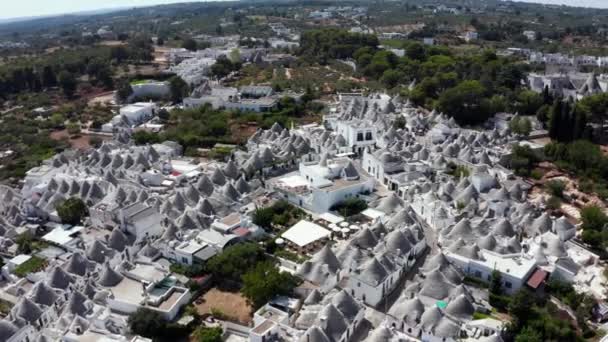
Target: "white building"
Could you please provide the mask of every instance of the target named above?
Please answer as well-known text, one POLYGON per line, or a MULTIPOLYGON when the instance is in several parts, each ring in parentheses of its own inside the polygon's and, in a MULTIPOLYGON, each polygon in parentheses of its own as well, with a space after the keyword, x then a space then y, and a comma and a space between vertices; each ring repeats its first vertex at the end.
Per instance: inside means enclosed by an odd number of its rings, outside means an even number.
POLYGON ((536 33, 535 31, 527 30, 525 31, 523 31, 523 35, 530 41, 534 41, 536 38, 536 33))
POLYGON ((130 123, 134 126, 140 124, 149 119, 152 118, 156 110, 156 104, 152 103, 143 102, 139 102, 125 106, 120 109, 120 115, 126 117, 130 123))
POLYGON ((478 33, 475 31, 466 31, 464 35, 464 39, 467 43, 468 42, 474 41, 478 39, 478 33))
POLYGON ((129 98, 129 100, 140 98, 153 98, 160 99, 168 97, 170 94, 170 89, 168 83, 164 82, 148 81, 148 82, 132 84, 131 86, 133 93, 129 98))
POLYGON ((301 220, 296 224, 282 234, 281 236, 285 239, 299 248, 304 249, 316 242, 326 239, 330 237, 331 233, 330 231, 314 223, 305 220, 301 220))
POLYGON ((329 160, 324 155, 319 162, 302 162, 299 167, 299 171, 274 180, 273 185, 276 190, 282 193, 287 200, 297 205, 317 213, 323 213, 328 211, 334 206, 350 198, 354 198, 373 192, 375 180, 356 167, 349 158, 340 158, 329 160))
POLYGON ((155 103, 140 102, 124 106, 119 110, 119 114, 112 118, 111 122, 107 123, 102 126, 102 131, 110 133, 113 132, 114 127, 123 122, 132 127, 137 126, 151 119, 154 115, 157 108, 155 103))
POLYGON ((342 121, 337 121, 337 133, 341 135, 345 138, 347 146, 349 147, 351 151, 361 155, 365 147, 372 146, 376 143, 376 130, 374 125, 367 121, 363 120, 353 120, 348 122, 342 121))
POLYGON ((479 259, 472 259, 465 256, 447 251, 444 252, 447 259, 451 261, 456 266, 460 268, 464 273, 489 283, 494 270, 500 272, 505 292, 509 294, 514 293, 524 285, 528 279, 537 268, 537 264, 535 260, 518 254, 500 254, 485 250, 481 250, 479 259))
POLYGON ((136 240, 140 241, 153 236, 159 236, 162 234, 163 228, 160 224, 162 217, 158 211, 152 206, 148 206, 142 203, 134 203, 125 207, 120 210, 120 220, 122 229, 134 236, 135 236, 136 240))

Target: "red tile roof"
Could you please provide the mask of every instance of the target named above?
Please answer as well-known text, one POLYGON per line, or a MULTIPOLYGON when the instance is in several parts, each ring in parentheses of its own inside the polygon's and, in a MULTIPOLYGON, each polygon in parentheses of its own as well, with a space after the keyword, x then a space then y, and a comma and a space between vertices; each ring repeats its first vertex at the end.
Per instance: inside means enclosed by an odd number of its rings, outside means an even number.
POLYGON ((248 229, 241 227, 238 228, 233 230, 233 233, 238 236, 243 237, 249 234, 250 233, 248 229))
POLYGON ((528 286, 534 289, 537 289, 544 281, 547 277, 549 273, 539 268, 537 268, 530 277, 527 282, 528 286))

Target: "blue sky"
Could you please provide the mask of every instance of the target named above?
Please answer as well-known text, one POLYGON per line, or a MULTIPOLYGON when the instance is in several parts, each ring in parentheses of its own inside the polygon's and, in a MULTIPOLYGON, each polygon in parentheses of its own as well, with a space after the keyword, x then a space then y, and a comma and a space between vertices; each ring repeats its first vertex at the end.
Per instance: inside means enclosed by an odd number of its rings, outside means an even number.
POLYGON ((513 1, 530 2, 550 4, 567 5, 583 7, 607 8, 608 8, 608 0, 515 0, 513 1))
MULTIPOLYGON (((110 8, 116 7, 141 6, 151 5, 167 3, 185 2, 189 0, 18 0, 14 1, 10 0, 0 0, 0 18, 8 18, 38 16, 42 15, 59 14, 110 8)), ((517 1, 538 2, 550 4, 560 4, 604 8, 608 8, 608 0, 515 0, 517 1)))
POLYGON ((187 2, 196 0, 15 0, 0 0, 0 18, 10 18, 60 14, 118 7, 142 6, 168 3, 187 2))

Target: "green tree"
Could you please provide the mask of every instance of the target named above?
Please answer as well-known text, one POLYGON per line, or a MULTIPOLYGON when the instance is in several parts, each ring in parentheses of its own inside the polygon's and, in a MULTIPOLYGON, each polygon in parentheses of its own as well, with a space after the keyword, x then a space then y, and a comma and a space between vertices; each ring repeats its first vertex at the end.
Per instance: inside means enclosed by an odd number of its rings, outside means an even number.
POLYGON ((447 90, 441 94, 438 100, 438 107, 440 111, 447 113, 460 123, 465 124, 472 124, 484 122, 488 116, 489 103, 484 103, 485 93, 486 91, 479 81, 464 81, 456 86, 447 90))
POLYGON ((574 111, 573 115, 575 120, 574 124, 573 133, 573 139, 578 139, 587 138, 589 137, 585 137, 588 119, 586 114, 577 110, 578 106, 575 106, 573 110, 574 111))
POLYGON ((81 130, 80 124, 72 122, 71 122, 67 124, 66 128, 69 134, 73 136, 74 135, 76 135, 80 134, 81 130))
POLYGON ((63 223, 74 225, 79 224, 86 215, 88 211, 86 204, 79 198, 73 197, 64 201, 56 207, 57 212, 63 223))
POLYGON ((548 182, 547 181, 546 186, 547 188, 551 194, 552 195, 556 197, 563 198, 563 193, 566 187, 566 185, 563 181, 557 180, 552 180, 548 182))
POLYGON ((561 198, 556 196, 552 196, 547 200, 546 204, 547 208, 551 210, 557 210, 561 208, 562 202, 561 198))
POLYGON ((562 108, 563 104, 561 100, 556 100, 551 109, 550 121, 549 126, 549 135, 553 140, 558 140, 559 133, 560 129, 560 125, 562 121, 562 108))
POLYGON ((129 53, 126 47, 122 46, 115 46, 111 48, 110 53, 110 58, 120 64, 121 63, 129 58, 129 53))
POLYGON ((515 339, 515 342, 543 342, 542 336, 541 334, 530 327, 524 327, 517 335, 515 339))
POLYGON ((190 38, 189 38, 182 41, 182 48, 186 49, 190 51, 196 51, 197 49, 197 43, 194 39, 190 38))
POLYGON ((140 130, 133 133, 133 139, 136 145, 142 145, 159 143, 162 141, 161 137, 158 133, 150 132, 144 130, 140 130))
POLYGON ((388 88, 392 88, 398 85, 404 76, 401 72, 398 71, 393 69, 389 69, 389 70, 384 71, 380 81, 388 88))
POLYGON ((522 136, 527 136, 530 134, 531 130, 532 129, 530 120, 527 118, 523 118, 519 116, 515 116, 509 123, 509 127, 512 132, 518 134, 522 136))
POLYGON ((114 83, 112 76, 113 75, 112 70, 108 64, 104 64, 98 69, 96 74, 95 76, 98 83, 102 85, 105 89, 110 89, 113 87, 114 83))
POLYGON ((42 73, 42 77, 41 81, 43 86, 46 87, 53 87, 57 85, 57 78, 54 71, 52 67, 48 65, 47 65, 43 67, 42 73))
POLYGON ((243 275, 242 279, 243 285, 241 291, 246 298, 250 301, 255 308, 259 308, 275 296, 282 295, 290 295, 294 287, 299 284, 299 279, 286 272, 280 272, 275 266, 273 262, 266 261, 256 264, 254 268, 243 275))
POLYGON ((65 124, 66 119, 64 115, 60 113, 53 113, 49 119, 52 128, 63 128, 65 124))
POLYGON ((232 62, 225 56, 220 56, 216 61, 216 63, 211 66, 211 73, 218 78, 222 78, 226 76, 233 71, 238 70, 238 65, 232 62))
POLYGON ((173 76, 169 81, 169 85, 171 96, 171 100, 175 103, 181 103, 184 97, 188 96, 189 92, 189 86, 181 77, 177 76, 173 76))
POLYGON ((133 93, 133 89, 131 85, 128 81, 123 79, 124 80, 119 81, 117 85, 116 94, 118 100, 122 103, 126 103, 129 98, 133 93))
POLYGON ((520 92, 517 96, 516 102, 515 109, 520 115, 535 115, 538 110, 543 104, 543 99, 541 95, 533 91, 529 90, 525 90, 520 92))
POLYGON ((274 212, 272 208, 266 207, 268 208, 259 208, 255 210, 253 216, 253 220, 252 218, 253 223, 260 227, 267 228, 271 228, 271 224, 273 220, 274 214, 274 212))
POLYGON ((357 198, 349 198, 331 208, 337 211, 343 216, 348 217, 358 214, 366 209, 367 209, 367 204, 364 200, 357 198))
POLYGON ((64 70, 59 73, 58 80, 60 86, 65 96, 69 98, 73 97, 73 96, 76 91, 77 85, 77 81, 75 77, 72 73, 69 72, 64 70))
POLYGON ((528 320, 532 317, 533 313, 531 309, 535 303, 534 300, 534 295, 528 290, 524 288, 520 288, 511 298, 508 308, 509 312, 514 319, 513 323, 514 323, 516 327, 524 327, 528 320))
POLYGON ((207 327, 199 327, 194 333, 197 342, 221 342, 223 341, 222 337, 223 333, 222 328, 218 327, 209 328, 207 327))
POLYGON ((414 60, 423 61, 425 58, 425 48, 422 44, 418 42, 414 42, 406 47, 406 56, 410 59, 414 60))
POLYGON ((166 322, 163 318, 161 314, 156 311, 144 308, 140 308, 128 317, 128 323, 132 333, 145 337, 152 338, 156 338, 163 335, 166 326, 166 322))
POLYGON ((220 254, 210 259, 207 264, 207 269, 218 279, 226 279, 234 281, 240 281, 243 274, 259 262, 265 259, 264 251, 256 243, 244 243, 228 247, 220 254))
POLYGON ((23 254, 31 254, 34 250, 34 242, 35 240, 33 234, 29 232, 25 232, 25 233, 18 235, 15 241, 17 245, 18 251, 18 253, 23 254))
POLYGON ((589 205, 581 209, 580 213, 582 221, 582 229, 587 230, 602 231, 608 227, 608 216, 599 206, 595 205, 589 205))
POLYGON ((503 292, 502 287, 502 278, 501 273, 497 270, 493 270, 491 274, 491 277, 489 289, 490 293, 494 294, 495 295, 502 295, 503 292))

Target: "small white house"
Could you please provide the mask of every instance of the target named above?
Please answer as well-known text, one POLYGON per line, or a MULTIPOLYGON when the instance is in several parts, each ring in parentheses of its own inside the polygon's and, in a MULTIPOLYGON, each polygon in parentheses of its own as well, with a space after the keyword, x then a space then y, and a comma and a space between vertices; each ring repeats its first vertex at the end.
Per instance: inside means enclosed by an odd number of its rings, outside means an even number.
POLYGON ((155 207, 146 205, 142 203, 135 203, 120 209, 120 215, 121 228, 125 231, 136 237, 137 242, 149 237, 158 236, 162 234, 163 229, 160 223, 162 219, 162 217, 155 207))
POLYGON ((468 42, 474 41, 478 39, 478 33, 475 31, 466 31, 464 35, 464 39, 467 43, 468 42))
POLYGON ((500 272, 505 292, 509 294, 514 293, 525 284, 537 267, 535 259, 523 257, 519 254, 500 254, 486 250, 481 250, 481 259, 472 259, 447 251, 445 253, 446 258, 465 273, 486 282, 491 281, 491 276, 494 270, 500 272))
POLYGON ((372 123, 364 120, 360 121, 341 121, 337 122, 337 133, 341 135, 345 138, 347 146, 352 150, 350 151, 361 154, 366 146, 373 146, 376 142, 376 130, 372 123))
POLYGON ((374 179, 356 168, 349 158, 340 158, 329 160, 323 158, 318 162, 306 162, 300 163, 299 172, 293 173, 274 181, 274 188, 283 194, 286 200, 317 213, 324 213, 328 211, 334 206, 350 198, 354 198, 373 191, 375 183, 374 179))
POLYGON ((156 104, 152 103, 140 102, 121 107, 119 112, 121 116, 125 117, 132 126, 136 126, 152 118, 156 110, 156 104))

